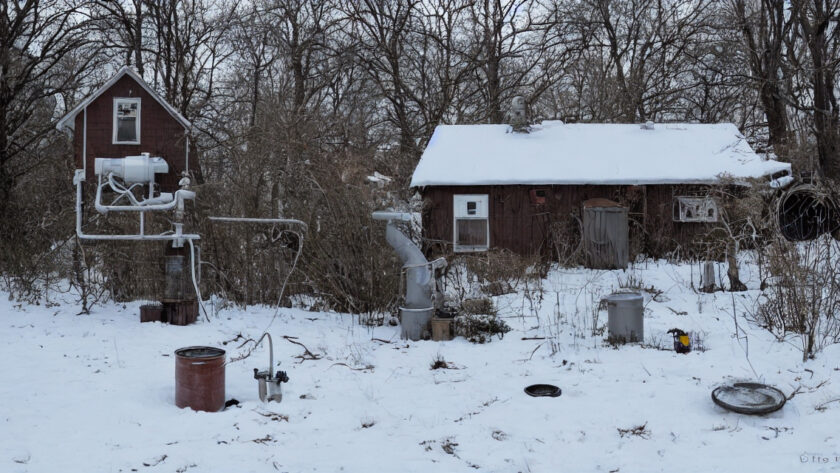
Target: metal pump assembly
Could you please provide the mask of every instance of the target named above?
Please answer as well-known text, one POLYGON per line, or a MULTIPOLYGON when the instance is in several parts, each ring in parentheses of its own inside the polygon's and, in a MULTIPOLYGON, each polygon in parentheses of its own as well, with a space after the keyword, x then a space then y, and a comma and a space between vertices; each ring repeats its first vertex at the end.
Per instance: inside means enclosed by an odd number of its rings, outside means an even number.
POLYGON ((259 345, 264 338, 268 337, 269 347, 269 369, 261 371, 257 368, 254 368, 254 377, 258 382, 258 392, 260 400, 264 402, 281 402, 282 398, 282 383, 288 382, 289 379, 285 371, 274 372, 273 357, 273 343, 270 334, 266 331, 255 344, 255 348, 259 345))
POLYGON ((395 222, 409 222, 412 218, 411 213, 379 211, 372 213, 373 220, 387 220, 386 235, 386 240, 394 249, 403 263, 402 272, 405 282, 405 305, 400 307, 401 337, 415 341, 423 338, 436 307, 442 304, 443 300, 442 296, 438 291, 434 274, 435 270, 446 266, 446 261, 443 257, 429 262, 418 247, 401 231, 397 228, 395 222))
POLYGON ((155 193, 155 174, 166 174, 169 170, 168 164, 162 157, 151 157, 147 152, 139 156, 128 156, 124 158, 96 158, 94 171, 98 178, 95 202, 95 209, 102 214, 110 212, 139 212, 139 232, 135 234, 111 234, 95 235, 85 234, 82 230, 82 184, 85 180, 84 170, 77 170, 73 180, 77 187, 76 217, 76 229, 79 239, 100 240, 171 240, 175 248, 183 247, 185 241, 199 240, 199 234, 183 234, 183 222, 185 214, 184 200, 195 200, 195 192, 189 190, 190 180, 186 177, 182 178, 179 184, 181 188, 174 193, 155 193), (145 230, 145 213, 156 211, 167 211, 175 209, 174 231, 156 235, 146 235, 145 230), (110 205, 103 203, 103 192, 106 188, 116 194, 110 205), (141 190, 143 186, 148 186, 148 197, 139 199, 134 192, 141 190))
POLYGON ((139 226, 136 233, 113 234, 87 234, 83 232, 83 185, 86 179, 86 169, 77 169, 74 178, 76 189, 76 232, 79 240, 116 241, 171 241, 171 248, 166 256, 166 290, 161 299, 162 304, 154 307, 146 306, 146 312, 141 307, 141 321, 158 320, 178 325, 185 325, 193 322, 199 313, 196 303, 201 304, 197 267, 198 251, 194 243, 201 236, 183 231, 186 214, 185 201, 195 199, 196 193, 190 189, 190 179, 184 174, 179 183, 180 188, 173 193, 160 191, 155 181, 157 174, 168 174, 170 166, 162 157, 152 157, 147 152, 140 155, 121 158, 96 158, 94 162, 94 174, 98 177, 94 205, 98 213, 105 214, 112 212, 136 212, 139 216, 139 226), (175 216, 171 220, 173 229, 157 234, 146 234, 146 214, 150 212, 164 213, 172 210, 175 216), (104 202, 106 195, 111 202, 104 202), (184 271, 186 265, 190 272, 184 271))

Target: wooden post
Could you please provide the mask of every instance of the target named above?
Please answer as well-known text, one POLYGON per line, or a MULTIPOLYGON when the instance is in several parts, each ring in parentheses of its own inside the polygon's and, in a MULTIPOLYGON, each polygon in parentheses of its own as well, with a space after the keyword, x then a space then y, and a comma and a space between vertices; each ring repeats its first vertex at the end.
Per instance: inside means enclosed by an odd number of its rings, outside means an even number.
POLYGON ((701 275, 701 292, 709 293, 714 292, 716 287, 715 278, 715 270, 714 263, 710 261, 704 261, 703 264, 703 269, 701 275))

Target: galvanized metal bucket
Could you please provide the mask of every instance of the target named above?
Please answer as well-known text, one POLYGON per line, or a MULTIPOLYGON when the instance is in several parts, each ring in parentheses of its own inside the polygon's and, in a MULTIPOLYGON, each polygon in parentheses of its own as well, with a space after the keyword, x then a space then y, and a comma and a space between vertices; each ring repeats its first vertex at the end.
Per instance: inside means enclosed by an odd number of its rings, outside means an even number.
POLYGON ((614 293, 605 297, 608 309, 608 322, 609 340, 614 343, 640 342, 644 342, 644 325, 643 321, 644 305, 644 297, 639 293, 614 293))
POLYGON ((434 312, 434 307, 422 308, 410 308, 400 307, 401 338, 416 341, 422 339, 424 335, 428 334, 430 321, 434 312))

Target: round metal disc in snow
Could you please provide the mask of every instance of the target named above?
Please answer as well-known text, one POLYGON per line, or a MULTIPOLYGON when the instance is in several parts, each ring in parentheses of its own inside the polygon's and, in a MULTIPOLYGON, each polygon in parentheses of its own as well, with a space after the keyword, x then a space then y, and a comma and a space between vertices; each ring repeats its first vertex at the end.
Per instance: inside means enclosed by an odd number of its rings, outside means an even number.
POLYGON ((781 409, 787 400, 783 392, 774 387, 758 383, 745 382, 721 386, 712 391, 712 399, 717 405, 734 412, 751 415, 761 415, 770 413, 781 409))
POLYGON ((539 397, 543 396, 548 397, 557 397, 561 395, 561 391, 559 387, 553 385, 545 384, 536 384, 527 387, 523 390, 529 395, 535 397, 539 397))

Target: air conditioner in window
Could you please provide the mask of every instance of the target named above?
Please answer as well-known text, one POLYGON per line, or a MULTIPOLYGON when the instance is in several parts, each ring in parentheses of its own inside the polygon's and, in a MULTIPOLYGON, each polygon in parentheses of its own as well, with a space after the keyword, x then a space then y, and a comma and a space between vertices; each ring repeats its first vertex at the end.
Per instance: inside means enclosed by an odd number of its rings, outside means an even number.
POLYGON ((717 222, 719 218, 719 214, 717 205, 714 199, 708 196, 701 197, 677 196, 674 202, 674 221, 683 222, 717 222))
POLYGON ((489 195, 453 195, 453 243, 455 252, 464 252, 483 251, 489 249, 489 195))

